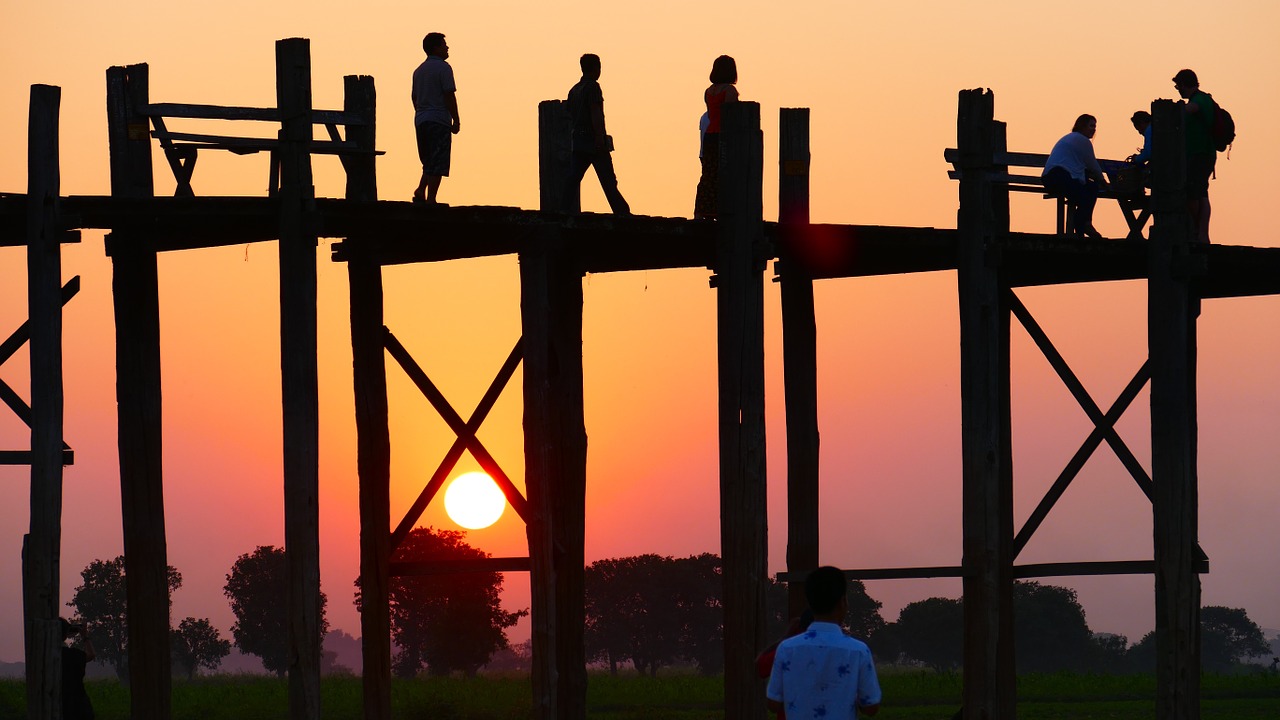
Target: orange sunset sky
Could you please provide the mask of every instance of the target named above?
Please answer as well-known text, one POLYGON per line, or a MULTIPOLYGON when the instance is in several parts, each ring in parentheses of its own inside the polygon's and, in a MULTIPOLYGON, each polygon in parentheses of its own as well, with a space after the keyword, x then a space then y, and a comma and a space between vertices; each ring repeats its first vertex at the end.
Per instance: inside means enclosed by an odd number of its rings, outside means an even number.
MULTIPOLYGON (((638 214, 689 216, 698 175, 697 124, 712 58, 723 53, 737 57, 742 98, 760 102, 765 135, 765 217, 776 217, 778 107, 812 107, 812 217, 818 222, 954 227, 958 196, 942 151, 954 144, 957 90, 991 87, 1013 151, 1046 152, 1083 111, 1098 116, 1097 154, 1121 159, 1141 144, 1127 117, 1154 99, 1175 97, 1170 77, 1187 66, 1237 120, 1239 139, 1211 188, 1215 243, 1280 246, 1274 223, 1280 125, 1280 10, 1265 2, 942 2, 885 3, 813 2, 371 2, 100 3, 8 0, 0 11, 0 192, 24 192, 29 85, 61 85, 62 194, 109 193, 104 71, 111 65, 150 62, 152 101, 274 106, 274 40, 310 37, 316 108, 341 108, 343 74, 373 75, 378 89, 379 197, 407 201, 418 176, 408 92, 426 31, 447 33, 463 125, 440 199, 453 204, 537 206, 536 105, 563 96, 578 77, 577 56, 598 52, 620 188, 638 214)), ((960 563, 959 344, 954 272, 818 283, 817 288, 824 562, 853 568, 960 563)), ((207 617, 227 636, 233 619, 221 590, 235 557, 262 544, 283 544, 276 247, 266 243, 163 255, 160 264, 168 559, 185 577, 173 600, 174 618, 207 617)), ((584 351, 589 462, 587 557, 718 552, 715 307, 706 269, 586 276, 584 351)), ((1202 602, 1244 608, 1263 627, 1280 628, 1280 383, 1280 298, 1208 301, 1200 321, 1200 540, 1211 560, 1202 602)), ((122 551, 115 422, 111 274, 99 232, 64 252, 64 276, 82 275, 83 288, 65 314, 66 434, 77 460, 66 472, 61 593, 68 600, 85 564, 122 551)), ((519 334, 517 263, 505 258, 386 269, 386 321, 463 415, 468 416, 519 334)), ((319 257, 321 571, 332 627, 360 634, 351 587, 358 570, 357 488, 346 273, 322 238, 319 257)), ((1107 408, 1146 356, 1145 284, 1134 281, 1018 291, 1100 405, 1107 408)), ((1018 562, 1145 559, 1151 556, 1150 505, 1105 446, 1093 457, 1018 562)), ((1024 333, 1015 327, 1013 345, 1016 522, 1019 526, 1092 428, 1024 333)), ((392 361, 389 365, 394 513, 403 513, 454 438, 392 361)), ((22 656, 20 548, 28 523, 28 470, 0 467, 0 661, 22 656)), ((783 570, 785 554, 785 454, 778 285, 768 282, 765 293, 771 572, 783 570)), ((1154 626, 1150 576, 1046 580, 1077 588, 1092 629, 1139 638, 1154 626)), ((267 157, 202 153, 193 181, 197 195, 265 195, 267 157)), ((516 482, 523 476, 519 372, 479 435, 516 482)), ((25 250, 0 248, 0 338, 26 317, 25 250)), ((960 593, 959 581, 869 582, 889 621, 912 600, 960 593)), ((524 528, 510 510, 493 528, 468 533, 469 542, 497 556, 524 553, 524 528)), ((1145 390, 1120 424, 1121 435, 1149 469, 1148 394, 1145 390)), ((1014 229, 1050 232, 1054 209, 1036 194, 1013 198, 1014 229)), ((314 159, 317 195, 340 198, 344 180, 336 158, 314 159)), ((0 448, 27 448, 29 431, 6 410, 0 413, 0 448)), ((270 125, 172 123, 169 128, 273 136, 270 125)), ((0 369, 0 377, 30 397, 25 351, 0 369)), ((528 575, 506 576, 508 607, 528 606, 528 575)), ((1124 234, 1114 203, 1102 202, 1096 224, 1109 237, 1124 234)), ((583 186, 586 210, 608 209, 591 174, 583 186)), ((156 148, 156 192, 170 194, 174 179, 156 148)), ((422 522, 453 529, 437 502, 422 522)))

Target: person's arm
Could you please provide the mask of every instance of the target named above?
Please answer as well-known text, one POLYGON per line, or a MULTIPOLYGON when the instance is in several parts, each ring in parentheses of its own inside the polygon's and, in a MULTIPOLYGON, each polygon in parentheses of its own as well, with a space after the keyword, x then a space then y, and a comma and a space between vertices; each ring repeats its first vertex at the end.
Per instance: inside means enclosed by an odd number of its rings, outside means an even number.
POLYGON ((594 92, 592 92, 587 100, 594 134, 596 148, 598 152, 606 153, 610 151, 608 144, 603 108, 603 100, 602 93, 597 85, 594 92))
POLYGON ((879 704, 872 705, 859 707, 859 711, 864 715, 869 716, 869 717, 878 714, 879 704))
POLYGON ((451 115, 452 121, 451 131, 454 135, 460 132, 460 120, 457 101, 455 92, 451 91, 445 93, 445 101, 451 115))
POLYGON ((783 705, 780 701, 774 700, 770 698, 766 698, 766 704, 768 709, 776 714, 777 713, 783 710, 783 705))
POLYGON ((1085 171, 1086 177, 1092 178, 1100 185, 1104 187, 1109 184, 1094 152, 1092 142, 1086 139, 1086 143, 1084 155, 1085 171))

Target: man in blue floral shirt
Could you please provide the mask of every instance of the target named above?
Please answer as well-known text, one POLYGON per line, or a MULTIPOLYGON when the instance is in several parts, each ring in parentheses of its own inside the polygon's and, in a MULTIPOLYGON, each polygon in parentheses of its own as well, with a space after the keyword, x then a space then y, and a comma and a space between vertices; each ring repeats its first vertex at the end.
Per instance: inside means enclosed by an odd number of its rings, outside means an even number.
POLYGON ((844 634, 841 624, 848 612, 847 582, 842 571, 835 567, 825 566, 812 571, 805 580, 805 594, 815 619, 806 632, 783 641, 778 647, 766 694, 769 708, 775 712, 784 711, 788 720, 855 720, 859 711, 868 716, 876 714, 882 698, 870 651, 865 643, 844 634))

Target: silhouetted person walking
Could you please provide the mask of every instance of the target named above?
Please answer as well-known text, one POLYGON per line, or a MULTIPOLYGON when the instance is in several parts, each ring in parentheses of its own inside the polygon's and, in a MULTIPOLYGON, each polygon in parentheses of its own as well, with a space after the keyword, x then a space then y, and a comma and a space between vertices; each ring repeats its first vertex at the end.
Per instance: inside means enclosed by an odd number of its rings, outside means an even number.
POLYGON ((731 57, 723 54, 715 59, 709 78, 711 84, 704 93, 708 123, 703 134, 701 157, 702 173, 696 190, 694 218, 714 219, 717 214, 719 152, 722 108, 727 103, 736 102, 739 96, 735 86, 737 79, 736 61, 731 57))
POLYGON ((1186 177, 1188 204, 1193 224, 1197 231, 1196 242, 1209 243, 1209 225, 1211 210, 1208 194, 1208 185, 1216 165, 1216 150, 1212 136, 1216 104, 1210 95, 1200 89, 1196 72, 1183 68, 1173 78, 1176 90, 1184 100, 1184 131, 1186 147, 1186 177))
POLYGON ((61 649, 62 681, 62 707, 64 720, 94 720, 95 715, 83 683, 87 664, 95 659, 95 653, 86 628, 82 626, 73 625, 63 618, 59 618, 62 630, 63 642, 73 640, 72 646, 64 645, 61 649))
POLYGON ((804 633, 785 639, 778 645, 766 693, 768 707, 775 712, 782 710, 793 720, 820 718, 827 720, 856 720, 858 712, 871 716, 877 713, 882 698, 871 654, 866 644, 845 634, 841 625, 848 612, 847 581, 841 569, 825 565, 809 573, 804 584, 806 599, 813 614, 813 621, 804 633))
POLYGON ((419 156, 423 168, 420 182, 413 195, 413 203, 437 204, 437 194, 442 178, 449 175, 451 156, 451 135, 460 132, 460 122, 456 97, 456 87, 452 68, 447 62, 449 48, 442 33, 432 32, 424 37, 423 46, 428 58, 413 72, 412 99, 415 110, 416 137, 419 156))
POLYGON ((566 211, 580 210, 580 185, 588 167, 594 167, 604 193, 613 213, 617 215, 631 215, 629 205, 620 193, 611 155, 613 148, 612 137, 607 136, 603 108, 603 95, 598 81, 601 74, 600 58, 594 54, 585 54, 579 59, 583 78, 569 90, 567 105, 573 128, 570 172, 565 193, 566 211))

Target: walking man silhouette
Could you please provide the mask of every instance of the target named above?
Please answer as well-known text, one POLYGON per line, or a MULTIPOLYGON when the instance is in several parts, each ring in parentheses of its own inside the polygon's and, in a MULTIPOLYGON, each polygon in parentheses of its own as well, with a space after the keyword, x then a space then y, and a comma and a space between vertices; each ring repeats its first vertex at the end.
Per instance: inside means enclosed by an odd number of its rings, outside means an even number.
POLYGON ((602 91, 598 81, 601 73, 600 58, 594 54, 583 54, 580 60, 582 79, 569 91, 567 105, 573 129, 570 172, 564 197, 567 211, 576 212, 580 210, 580 185, 588 167, 594 167, 604 193, 613 213, 617 215, 631 215, 629 205, 620 193, 611 155, 613 148, 612 138, 606 134, 602 91))

